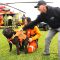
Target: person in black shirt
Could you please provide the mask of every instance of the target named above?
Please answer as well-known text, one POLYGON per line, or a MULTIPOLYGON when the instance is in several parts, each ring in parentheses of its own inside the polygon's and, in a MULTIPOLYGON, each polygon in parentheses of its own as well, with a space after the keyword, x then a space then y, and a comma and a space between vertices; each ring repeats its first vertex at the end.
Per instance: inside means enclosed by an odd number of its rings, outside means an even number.
POLYGON ((59 32, 58 43, 58 52, 60 57, 60 8, 58 7, 52 7, 47 5, 45 1, 38 1, 37 7, 36 5, 35 8, 36 8, 40 11, 40 15, 38 15, 37 19, 33 21, 29 24, 28 25, 23 27, 23 30, 25 30, 29 28, 31 28, 40 23, 40 22, 44 22, 48 24, 50 28, 47 36, 45 40, 45 47, 44 54, 46 55, 50 55, 49 48, 51 41, 54 36, 57 32, 59 32))

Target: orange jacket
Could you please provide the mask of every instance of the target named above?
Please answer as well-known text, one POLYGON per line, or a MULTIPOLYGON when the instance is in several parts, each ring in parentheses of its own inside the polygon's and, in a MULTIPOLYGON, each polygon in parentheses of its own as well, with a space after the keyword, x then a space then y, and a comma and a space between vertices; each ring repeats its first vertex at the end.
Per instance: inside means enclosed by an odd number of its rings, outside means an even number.
POLYGON ((32 29, 28 29, 27 32, 27 34, 28 38, 32 38, 32 40, 37 40, 41 35, 39 28, 36 26, 32 29))
POLYGON ((15 36, 18 36, 19 41, 22 46, 23 39, 24 41, 26 39, 26 35, 22 32, 24 31, 17 31, 15 35, 14 35, 9 39, 8 40, 9 43, 12 43, 12 39, 13 40, 15 36))

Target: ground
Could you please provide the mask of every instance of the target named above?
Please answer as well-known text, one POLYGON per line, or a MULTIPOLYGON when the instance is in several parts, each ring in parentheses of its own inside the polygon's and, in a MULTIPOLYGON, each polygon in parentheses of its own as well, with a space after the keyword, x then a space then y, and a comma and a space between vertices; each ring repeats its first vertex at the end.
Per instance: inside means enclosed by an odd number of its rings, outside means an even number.
POLYGON ((7 40, 2 34, 2 29, 0 29, 0 60, 58 60, 58 34, 56 34, 56 35, 52 40, 50 47, 50 55, 48 56, 44 56, 43 54, 45 43, 45 38, 47 34, 48 31, 41 31, 42 36, 40 37, 38 42, 39 46, 37 50, 33 53, 27 54, 25 54, 21 52, 21 54, 19 55, 16 54, 16 49, 14 45, 13 44, 13 48, 12 52, 9 52, 9 46, 7 40))

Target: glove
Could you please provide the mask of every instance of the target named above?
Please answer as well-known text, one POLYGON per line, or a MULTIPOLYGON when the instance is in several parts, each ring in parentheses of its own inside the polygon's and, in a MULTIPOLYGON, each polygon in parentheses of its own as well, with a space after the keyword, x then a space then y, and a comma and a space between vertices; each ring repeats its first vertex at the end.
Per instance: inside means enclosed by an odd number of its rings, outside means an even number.
POLYGON ((30 39, 27 41, 32 42, 32 38, 28 38, 30 39))

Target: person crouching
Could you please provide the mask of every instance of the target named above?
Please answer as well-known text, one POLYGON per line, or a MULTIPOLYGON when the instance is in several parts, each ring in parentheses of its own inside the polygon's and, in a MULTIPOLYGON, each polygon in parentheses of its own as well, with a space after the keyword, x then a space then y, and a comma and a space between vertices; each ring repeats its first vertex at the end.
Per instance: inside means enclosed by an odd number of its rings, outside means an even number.
MULTIPOLYGON (((38 39, 40 38, 41 34, 39 28, 37 26, 33 27, 34 26, 29 26, 27 30, 26 28, 26 34, 28 38, 28 44, 27 49, 28 53, 32 53, 32 52, 36 51, 36 50, 38 47, 38 39)), ((27 17, 26 17, 24 21, 25 22, 25 26, 31 22, 31 18, 27 17)))

